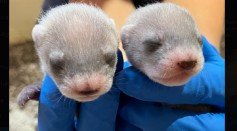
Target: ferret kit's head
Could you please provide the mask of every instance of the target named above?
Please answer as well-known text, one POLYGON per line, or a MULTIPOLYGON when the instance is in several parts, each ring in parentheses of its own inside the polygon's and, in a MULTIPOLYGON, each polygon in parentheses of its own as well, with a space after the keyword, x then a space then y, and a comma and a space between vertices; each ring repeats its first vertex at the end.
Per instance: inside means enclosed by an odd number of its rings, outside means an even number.
POLYGON ((127 22, 122 29, 121 34, 122 43, 127 55, 128 59, 134 67, 138 69, 148 76, 152 80, 161 84, 168 86, 178 86, 183 84, 187 82, 192 76, 196 74, 202 69, 204 61, 202 50, 202 42, 201 35, 198 31, 194 20, 188 11, 174 4, 168 3, 156 3, 139 8, 129 17, 127 22))
POLYGON ((39 24, 35 25, 32 31, 32 35, 37 53, 40 59, 41 67, 44 72, 49 74, 56 84, 62 94, 67 97, 79 101, 91 101, 96 99, 103 94, 107 92, 111 88, 115 71, 117 60, 118 38, 116 30, 115 23, 106 15, 100 9, 90 5, 71 3, 69 4, 63 5, 53 8, 44 14, 39 20, 39 24))

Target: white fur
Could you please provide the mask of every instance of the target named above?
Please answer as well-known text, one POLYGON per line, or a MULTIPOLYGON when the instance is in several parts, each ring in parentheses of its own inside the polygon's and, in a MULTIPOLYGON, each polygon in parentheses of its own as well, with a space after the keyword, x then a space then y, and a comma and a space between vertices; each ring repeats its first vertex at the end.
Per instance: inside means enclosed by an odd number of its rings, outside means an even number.
POLYGON ((39 20, 39 24, 34 27, 32 31, 32 36, 34 41, 35 41, 37 53, 40 59, 41 67, 43 72, 49 74, 59 88, 62 94, 69 98, 71 98, 80 101, 87 101, 94 100, 95 97, 91 98, 84 96, 80 99, 81 96, 77 94, 71 89, 72 85, 79 88, 78 90, 84 90, 85 86, 80 86, 80 82, 82 83, 87 83, 88 77, 91 77, 91 73, 99 72, 101 76, 106 75, 106 81, 103 81, 101 89, 96 95, 98 97, 109 90, 112 85, 112 79, 115 71, 115 67, 109 67, 105 64, 105 60, 104 55, 113 53, 116 54, 118 46, 118 38, 116 30, 116 26, 113 20, 106 15, 101 9, 91 5, 75 3, 68 3, 70 4, 61 5, 51 9, 42 16, 39 20), (63 69, 58 72, 52 71, 50 64, 49 59, 65 59, 66 64, 62 67, 63 69))

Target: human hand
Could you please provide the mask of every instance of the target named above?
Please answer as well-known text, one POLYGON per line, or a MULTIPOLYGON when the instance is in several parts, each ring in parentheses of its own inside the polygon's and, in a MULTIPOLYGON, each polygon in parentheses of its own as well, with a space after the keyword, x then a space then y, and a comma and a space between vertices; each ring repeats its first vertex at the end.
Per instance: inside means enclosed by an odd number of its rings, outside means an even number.
POLYGON ((77 108, 77 102, 73 100, 66 98, 62 95, 57 87, 53 81, 47 73, 44 79, 40 94, 39 104, 38 111, 38 131, 65 131, 75 131, 74 118, 75 113, 77 108))
POLYGON ((187 131, 224 131, 225 129, 225 114, 223 113, 210 113, 206 112, 202 113, 196 113, 191 111, 177 110, 165 107, 160 106, 158 103, 152 102, 141 101, 133 98, 128 98, 119 109, 117 130, 128 131, 180 131, 178 130, 187 131))
POLYGON ((219 54, 215 48, 207 41, 205 37, 202 37, 203 43, 203 52, 205 61, 203 69, 200 73, 193 77, 189 82, 184 85, 176 87, 167 87, 153 81, 133 67, 129 67, 120 72, 118 76, 116 77, 115 81, 118 87, 121 91, 127 95, 143 101, 159 102, 163 102, 169 104, 209 104, 224 108, 225 104, 225 64, 223 58, 219 54))

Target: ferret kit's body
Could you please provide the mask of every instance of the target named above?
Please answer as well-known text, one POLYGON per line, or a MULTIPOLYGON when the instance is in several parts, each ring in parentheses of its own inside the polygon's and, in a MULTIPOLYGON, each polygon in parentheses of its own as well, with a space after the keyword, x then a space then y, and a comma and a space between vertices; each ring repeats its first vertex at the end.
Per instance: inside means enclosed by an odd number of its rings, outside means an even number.
MULTIPOLYGON (((98 98, 101 95, 107 92, 111 88, 117 60, 118 38, 116 28, 114 21, 107 16, 102 10, 94 6, 90 5, 75 3, 70 3, 53 8, 44 14, 42 16, 39 20, 37 25, 35 25, 32 31, 32 36, 35 43, 35 47, 40 60, 41 68, 45 75, 48 74, 56 84, 62 94, 67 97, 81 102, 86 101, 91 101, 98 98)), ((22 91, 18 96, 18 104, 23 105, 30 99, 34 99, 38 93, 39 94, 42 82, 26 87, 22 91)))
MULTIPOLYGON (((121 33, 121 37, 123 45, 129 61, 133 66, 142 72, 155 82, 165 85, 168 88, 180 88, 176 86, 184 85, 186 83, 195 75, 199 73, 203 69, 204 59, 202 49, 202 39, 194 20, 190 13, 185 9, 177 5, 170 3, 157 3, 138 8, 132 15, 130 15, 126 23, 123 27, 121 33)), ((175 108, 185 109, 199 111, 209 111, 210 108, 205 105, 198 105, 198 109, 195 105, 188 106, 190 105, 181 106, 181 105, 169 106, 175 108)), ((164 103, 162 105, 169 105, 164 103)))

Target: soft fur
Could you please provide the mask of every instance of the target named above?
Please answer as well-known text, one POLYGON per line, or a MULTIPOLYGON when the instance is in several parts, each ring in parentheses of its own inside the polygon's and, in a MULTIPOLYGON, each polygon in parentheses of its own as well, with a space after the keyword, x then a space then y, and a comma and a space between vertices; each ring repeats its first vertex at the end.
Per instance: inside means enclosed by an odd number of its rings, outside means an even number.
POLYGON ((204 60, 202 50, 202 44, 201 35, 198 30, 194 20, 188 11, 181 7, 171 3, 157 3, 138 8, 134 13, 130 15, 126 23, 123 27, 121 33, 121 37, 124 48, 128 58, 132 65, 141 71, 154 81, 167 86, 177 86, 185 84, 193 75, 195 75, 202 69, 204 60), (196 61, 195 67, 189 70, 185 70, 180 68, 179 63, 185 61, 196 61))
MULTIPOLYGON (((50 75, 63 95, 69 98, 79 101, 91 101, 96 99, 103 94, 107 92, 111 88, 117 60, 118 39, 114 21, 107 16, 101 9, 91 5, 75 3, 70 3, 53 8, 43 14, 39 20, 39 24, 35 25, 32 31, 32 37, 35 43, 35 47, 40 60, 42 71, 46 74, 50 75)), ((22 97, 28 97, 26 93, 20 93, 26 96, 20 96, 19 99, 22 97)), ((25 101, 21 103, 27 102, 25 101)))

